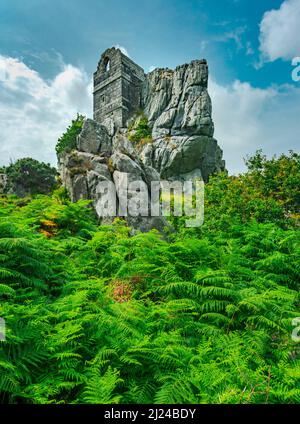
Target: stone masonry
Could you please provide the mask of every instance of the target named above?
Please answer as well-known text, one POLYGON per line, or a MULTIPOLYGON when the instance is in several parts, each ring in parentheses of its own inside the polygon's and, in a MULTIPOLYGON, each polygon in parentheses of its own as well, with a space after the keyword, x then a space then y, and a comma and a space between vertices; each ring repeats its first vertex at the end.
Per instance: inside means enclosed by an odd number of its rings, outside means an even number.
POLYGON ((120 49, 112 48, 105 51, 102 55, 98 65, 97 70, 94 74, 94 119, 100 123, 104 122, 108 118, 112 119, 117 127, 123 127, 134 112, 142 107, 142 87, 145 77, 143 69, 136 64, 119 50, 120 49))

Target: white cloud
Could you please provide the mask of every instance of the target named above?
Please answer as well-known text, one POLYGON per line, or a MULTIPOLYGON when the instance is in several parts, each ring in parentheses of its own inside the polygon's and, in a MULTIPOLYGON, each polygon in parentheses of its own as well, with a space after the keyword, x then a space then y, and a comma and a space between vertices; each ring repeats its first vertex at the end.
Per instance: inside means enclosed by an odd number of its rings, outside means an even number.
POLYGON ((260 24, 260 49, 263 61, 274 61, 280 58, 284 60, 289 60, 295 56, 300 56, 300 38, 299 33, 300 11, 300 0, 285 0, 278 10, 270 10, 265 13, 260 24))
POLYGON ((127 50, 124 46, 118 44, 117 43, 114 47, 120 50, 121 50, 122 53, 130 58, 130 56, 127 50))
POLYGON ((28 156, 56 165, 55 146, 58 138, 78 112, 90 116, 92 111, 92 97, 91 82, 85 72, 71 65, 65 65, 59 74, 50 82, 45 80, 35 71, 31 69, 24 63, 16 58, 0 56, 0 68, 5 69, 5 77, 0 82, 0 165, 8 164, 10 159, 15 160, 19 158, 28 156))
MULTIPOLYGON (((205 51, 211 43, 227 43, 231 41, 235 43, 237 50, 245 49, 248 55, 249 50, 251 46, 248 41, 245 45, 243 38, 247 30, 247 26, 240 26, 221 33, 215 34, 211 36, 207 39, 201 41, 200 46, 201 51, 205 51)), ((223 23, 216 24, 219 26, 223 26, 225 27, 232 23, 226 21, 223 23)), ((251 53, 252 55, 252 50, 251 53)))
POLYGON ((255 51, 254 53, 254 50, 250 41, 247 41, 246 46, 246 55, 254 55, 255 51))
POLYGON ((242 37, 246 30, 246 28, 244 25, 243 27, 239 27, 225 33, 218 37, 218 36, 215 37, 215 41, 226 42, 232 40, 235 42, 238 50, 243 48, 243 46, 242 37))
POLYGON ((258 149, 262 148, 267 155, 279 154, 291 150, 299 151, 300 129, 299 125, 300 107, 300 88, 290 85, 274 86, 264 89, 254 87, 247 83, 236 81, 230 85, 225 86, 218 84, 215 80, 210 80, 209 91, 212 98, 213 110, 213 117, 215 125, 215 136, 223 150, 227 167, 230 172, 237 173, 244 170, 243 158, 254 153, 258 149))

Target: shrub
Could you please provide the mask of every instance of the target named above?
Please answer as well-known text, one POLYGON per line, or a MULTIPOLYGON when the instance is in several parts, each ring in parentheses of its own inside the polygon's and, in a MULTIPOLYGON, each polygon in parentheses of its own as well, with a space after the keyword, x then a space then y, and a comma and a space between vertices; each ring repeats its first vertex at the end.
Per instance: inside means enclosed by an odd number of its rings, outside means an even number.
POLYGON ((49 165, 30 158, 24 158, 18 160, 7 167, 6 166, 5 172, 7 176, 7 183, 5 187, 5 192, 14 194, 20 197, 24 197, 28 195, 43 194, 47 194, 52 192, 56 185, 56 180, 57 170, 49 165))
POLYGON ((257 186, 264 197, 270 197, 282 205, 287 213, 299 213, 300 207, 300 155, 292 151, 290 151, 288 155, 282 154, 278 157, 275 156, 268 160, 260 149, 253 157, 247 158, 246 163, 248 167, 249 171, 246 175, 247 182, 253 186, 257 186))
POLYGON ((76 148, 76 140, 81 131, 85 117, 82 115, 78 114, 76 119, 72 121, 71 125, 67 128, 67 130, 58 140, 56 147, 56 152, 58 157, 64 152, 69 152, 74 149, 76 148))
POLYGON ((128 139, 136 143, 140 143, 143 140, 148 140, 148 142, 152 140, 152 133, 150 128, 148 124, 148 120, 146 116, 143 114, 139 116, 138 116, 135 121, 129 134, 128 139))

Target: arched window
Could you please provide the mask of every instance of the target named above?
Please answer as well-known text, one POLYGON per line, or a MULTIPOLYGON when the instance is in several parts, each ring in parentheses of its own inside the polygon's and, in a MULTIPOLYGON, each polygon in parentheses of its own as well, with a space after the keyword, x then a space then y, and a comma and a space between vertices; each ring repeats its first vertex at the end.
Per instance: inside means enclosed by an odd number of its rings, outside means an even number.
POLYGON ((105 72, 109 71, 110 69, 110 62, 109 58, 105 58, 104 66, 105 72))

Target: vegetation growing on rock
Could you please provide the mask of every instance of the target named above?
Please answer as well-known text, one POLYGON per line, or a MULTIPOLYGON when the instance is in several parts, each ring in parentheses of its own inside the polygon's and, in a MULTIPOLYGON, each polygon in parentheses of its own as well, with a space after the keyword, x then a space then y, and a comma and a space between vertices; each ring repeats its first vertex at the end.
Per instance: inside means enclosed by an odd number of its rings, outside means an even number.
POLYGON ((86 118, 82 115, 78 114, 76 119, 72 120, 72 121, 71 125, 67 128, 66 132, 60 137, 56 146, 56 152, 59 157, 63 152, 69 152, 76 148, 76 140, 82 129, 84 120, 86 118))
POLYGON ((128 137, 130 141, 134 142, 137 145, 143 145, 147 143, 152 142, 152 134, 151 129, 149 126, 147 117, 142 113, 141 112, 132 122, 130 126, 129 127, 129 133, 128 137))

